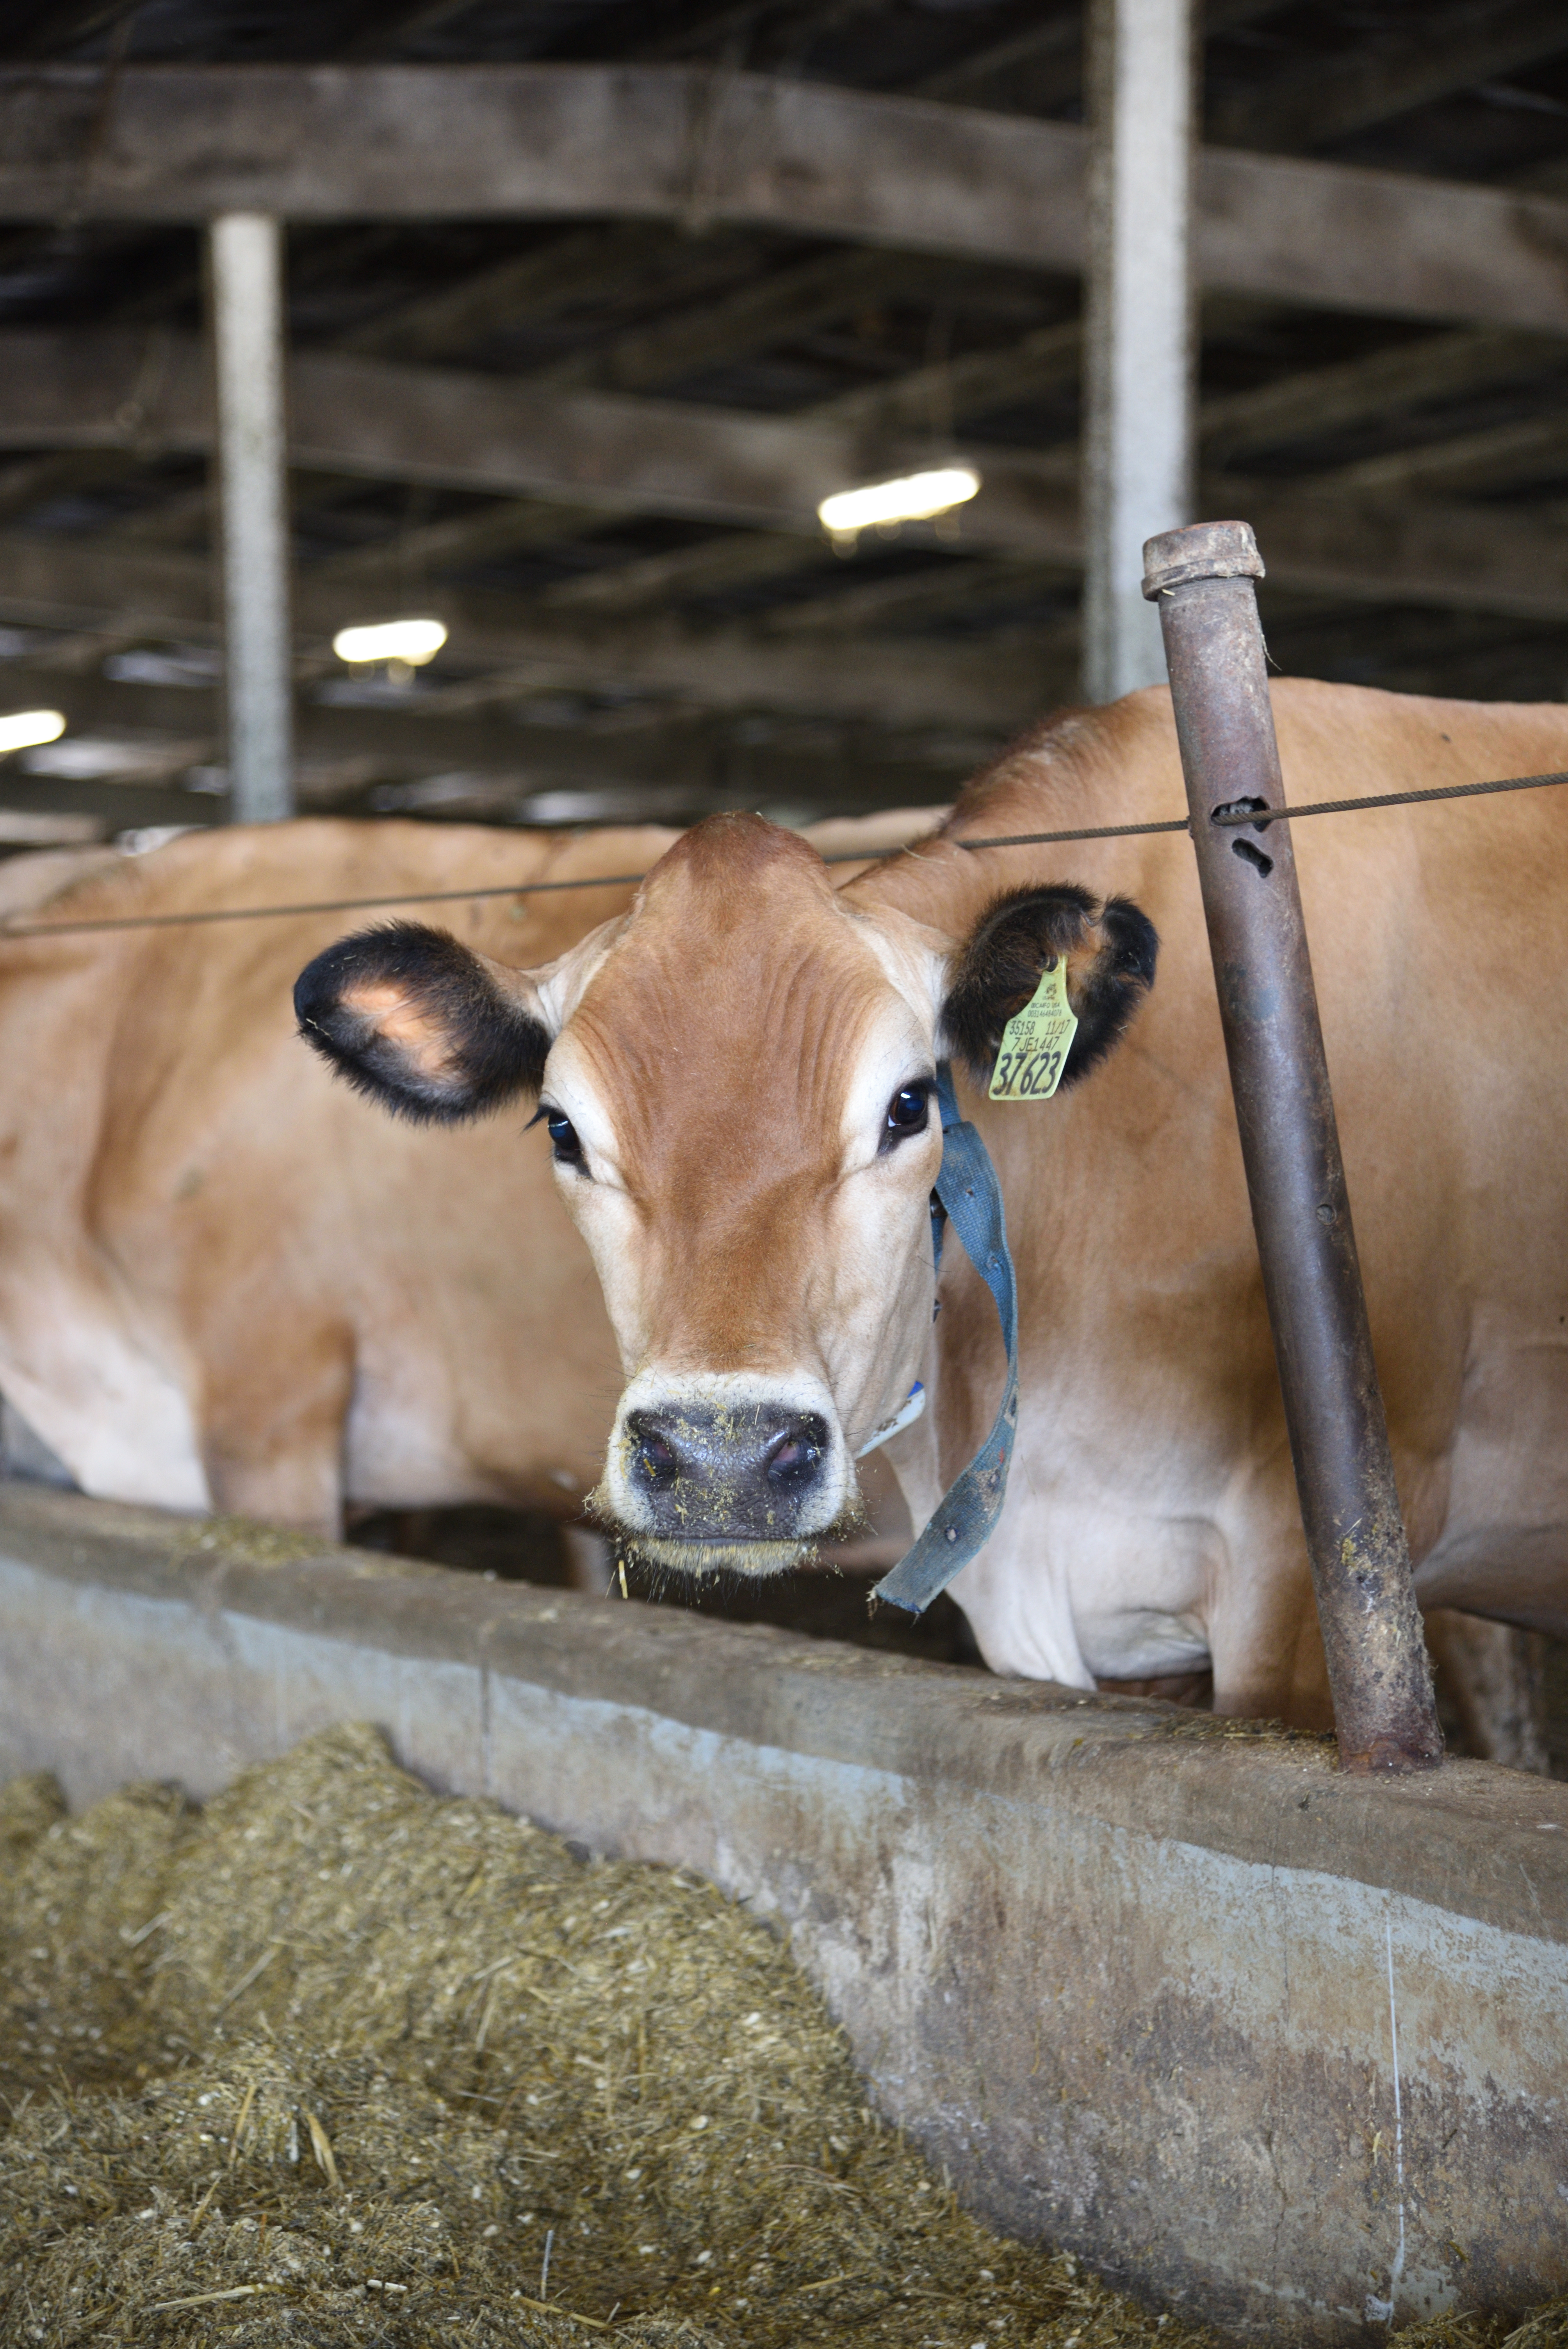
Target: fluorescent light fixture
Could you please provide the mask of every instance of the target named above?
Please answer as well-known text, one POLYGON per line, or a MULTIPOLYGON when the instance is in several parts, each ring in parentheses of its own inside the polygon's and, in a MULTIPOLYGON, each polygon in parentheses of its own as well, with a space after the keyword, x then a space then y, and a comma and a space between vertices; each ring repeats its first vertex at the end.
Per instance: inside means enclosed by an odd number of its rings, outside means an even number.
POLYGON ((833 537, 849 536, 866 527, 932 518, 972 499, 981 487, 981 477, 969 467, 952 465, 836 493, 823 500, 817 509, 820 522, 833 537))
POLYGON ((344 628, 333 639, 333 649, 337 657, 350 666, 395 661, 411 667, 422 666, 434 657, 447 640, 448 630, 440 621, 431 618, 413 618, 344 628))
POLYGON ((63 713, 49 709, 35 709, 0 716, 0 755, 56 740, 66 731, 67 720, 63 713))

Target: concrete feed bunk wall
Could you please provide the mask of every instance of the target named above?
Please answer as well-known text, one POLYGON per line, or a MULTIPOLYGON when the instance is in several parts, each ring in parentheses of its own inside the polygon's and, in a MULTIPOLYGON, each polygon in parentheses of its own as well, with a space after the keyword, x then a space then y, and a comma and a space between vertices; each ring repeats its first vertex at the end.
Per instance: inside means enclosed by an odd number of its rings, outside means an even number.
POLYGON ((325 1551, 15 1485, 0 1490, 0 1772, 53 1768, 77 1806, 135 1776, 172 1777, 199 1795, 335 1719, 379 1722, 405 1764, 439 1789, 486 1795, 593 1847, 697 1868, 779 1923, 847 2029, 881 2104, 947 2165, 970 2204, 1009 2231, 1057 2240, 1132 2289, 1262 2339, 1342 2339, 1393 2297, 1400 2321, 1449 2304, 1517 2307, 1568 2284, 1568 1789, 1470 1763, 1398 1784, 1341 1779, 1326 1748, 1179 1713, 573 1594, 484 1583, 346 1550, 325 1551))

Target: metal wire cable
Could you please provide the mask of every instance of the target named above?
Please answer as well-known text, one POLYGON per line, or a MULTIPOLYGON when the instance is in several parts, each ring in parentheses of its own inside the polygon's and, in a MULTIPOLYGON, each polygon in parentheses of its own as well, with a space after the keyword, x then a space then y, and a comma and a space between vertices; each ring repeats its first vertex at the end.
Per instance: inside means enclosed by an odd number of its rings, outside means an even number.
POLYGON ((1141 824, 1096 827, 1049 833, 959 840, 947 843, 970 852, 990 849, 1112 838, 1147 836, 1161 833, 1191 832, 1189 820, 1185 817, 1141 824))
POLYGON ((171 914, 99 918, 61 923, 25 924, 10 921, 0 923, 0 936, 32 937, 95 932, 189 926, 387 908, 402 905, 476 900, 594 887, 624 886, 641 882, 645 874, 594 876, 526 884, 496 885, 471 889, 435 891, 252 907, 201 909, 171 914))
MULTIPOLYGON (((1261 830, 1274 823, 1286 823, 1308 817, 1464 798, 1568 783, 1568 770, 1536 775, 1410 791, 1281 808, 1238 806, 1214 814, 1212 821, 1225 829, 1253 825, 1261 830)), ((1191 830, 1190 822, 1184 818, 1148 824, 966 840, 954 843, 967 850, 1023 846, 1089 839, 1142 835, 1191 830)))
MULTIPOLYGON (((187 912, 51 923, 0 922, 0 937, 26 938, 205 925, 544 894, 582 889, 634 886, 648 876, 638 874, 583 876, 569 879, 250 907, 198 909, 187 912)), ((1467 798, 1568 783, 1567 770, 1522 777, 1359 797, 1298 806, 1232 808, 1212 819, 1224 828, 1257 827, 1315 816, 1467 798)), ((966 852, 1191 832, 1187 817, 1140 824, 1091 827, 947 842, 966 852)), ((876 863, 883 852, 841 851, 823 858, 824 864, 876 863)))
MULTIPOLYGON (((473 889, 434 891, 253 907, 202 909, 155 916, 105 917, 73 922, 26 924, 11 920, 0 921, 0 936, 27 937, 200 925, 387 908, 423 904, 459 902, 584 889, 636 885, 648 876, 645 873, 584 876, 561 880, 486 885, 473 889)), ((876 862, 883 852, 840 851, 821 859, 825 864, 876 862)))
POLYGON ((1283 810, 1264 814, 1233 813, 1215 814, 1213 821, 1229 828, 1254 822, 1260 823, 1374 808, 1460 799, 1568 783, 1568 770, 1530 776, 1342 800, 1283 810))

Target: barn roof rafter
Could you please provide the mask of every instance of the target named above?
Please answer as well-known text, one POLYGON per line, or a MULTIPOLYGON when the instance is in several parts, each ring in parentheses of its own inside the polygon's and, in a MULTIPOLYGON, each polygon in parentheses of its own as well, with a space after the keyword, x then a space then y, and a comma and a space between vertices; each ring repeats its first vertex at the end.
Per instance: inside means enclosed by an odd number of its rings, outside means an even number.
MULTIPOLYGON (((744 225, 1070 273, 1083 265, 1086 138, 1077 126, 765 77, 674 66, 467 67, 215 66, 0 70, 0 218, 196 222, 222 211, 259 210, 301 220, 616 216, 670 220, 690 229, 744 225)), ((1239 293, 1398 316, 1454 317, 1568 332, 1568 203, 1555 198, 1212 148, 1199 159, 1196 238, 1202 282, 1239 293)))
MULTIPOLYGON (((549 0, 366 9, 356 0, 256 0, 244 23, 201 0, 143 12, 46 0, 0 48, 0 511, 6 569, 0 691, 77 677, 73 719, 110 734, 120 647, 211 640, 197 222, 218 202, 275 203, 291 214, 299 690, 314 791, 346 807, 407 782, 381 719, 320 703, 335 622, 418 600, 439 607, 453 635, 407 712, 428 767, 490 778, 504 805, 512 733, 542 774, 559 694, 564 731, 624 723, 650 790, 684 760, 697 807, 717 774, 758 776, 747 742, 789 738, 771 769, 809 802, 809 729, 820 722, 822 794, 853 796, 855 766, 830 747, 856 731, 861 772, 931 773, 934 792, 1070 678, 1076 632, 1077 279, 1083 239, 1080 10, 997 0, 963 13, 824 0, 686 0, 552 14, 549 0), (839 563, 815 529, 816 496, 934 444, 968 451, 986 479, 954 545, 916 529, 839 563)), ((1210 148, 1201 164, 1205 503, 1249 514, 1266 539, 1270 646, 1286 665, 1405 685, 1555 692, 1568 671, 1568 582, 1553 508, 1568 492, 1558 412, 1568 351, 1568 37, 1532 0, 1387 0, 1374 38, 1346 0, 1207 0, 1210 148)), ((23 779, 5 768, 0 790, 97 793, 117 786, 23 779)), ((611 782, 602 742, 575 769, 585 793, 611 782)), ((158 731, 148 700, 121 730, 158 731)))

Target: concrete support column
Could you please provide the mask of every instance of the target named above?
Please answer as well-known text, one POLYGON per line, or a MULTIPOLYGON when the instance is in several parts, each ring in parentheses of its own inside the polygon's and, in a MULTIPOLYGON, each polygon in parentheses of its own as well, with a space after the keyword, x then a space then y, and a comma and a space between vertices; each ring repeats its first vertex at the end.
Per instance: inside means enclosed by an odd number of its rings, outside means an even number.
POLYGON ((277 216, 232 212, 210 222, 210 285, 216 390, 231 820, 241 823, 279 821, 294 812, 292 675, 284 398, 284 227, 277 216))
POLYGON ((1191 0, 1090 0, 1088 25, 1090 124, 1089 260, 1086 288, 1084 692, 1094 704, 1166 678, 1159 620, 1141 593, 1145 540, 1191 521, 1193 489, 1193 308, 1189 251, 1195 76, 1191 0))

